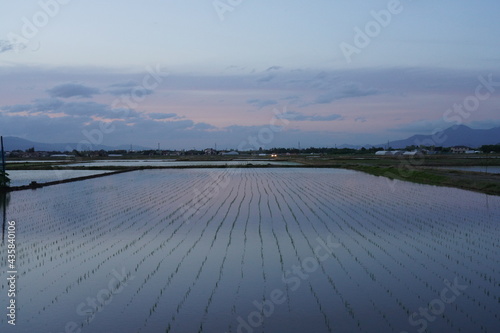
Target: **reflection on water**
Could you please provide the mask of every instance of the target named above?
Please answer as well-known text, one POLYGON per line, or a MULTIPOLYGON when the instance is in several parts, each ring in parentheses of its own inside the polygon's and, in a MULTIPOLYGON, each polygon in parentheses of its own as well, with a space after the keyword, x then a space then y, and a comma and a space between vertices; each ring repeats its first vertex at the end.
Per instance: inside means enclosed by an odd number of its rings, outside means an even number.
MULTIPOLYGON (((27 191, 12 192, 7 217, 16 221, 19 272, 18 321, 14 328, 7 324, 5 315, 0 318, 1 333, 64 332, 143 332, 256 332, 318 333, 341 332, 418 332, 426 325, 429 332, 485 332, 495 332, 500 324, 498 269, 500 265, 500 197, 489 196, 489 207, 485 207, 483 194, 459 190, 399 182, 393 192, 385 179, 347 170, 311 169, 242 168, 234 169, 144 170, 27 191), (418 310, 427 308, 433 306, 427 318, 418 310), (445 280, 459 287, 448 289, 445 280)), ((0 261, 6 262, 6 251, 0 251, 0 261)), ((4 292, 8 281, 1 279, 0 288, 4 292)))
POLYGON ((12 170, 8 172, 11 179, 10 186, 18 186, 29 185, 33 181, 40 183, 46 182, 57 181, 65 179, 94 175, 109 172, 111 172, 106 170, 12 170))

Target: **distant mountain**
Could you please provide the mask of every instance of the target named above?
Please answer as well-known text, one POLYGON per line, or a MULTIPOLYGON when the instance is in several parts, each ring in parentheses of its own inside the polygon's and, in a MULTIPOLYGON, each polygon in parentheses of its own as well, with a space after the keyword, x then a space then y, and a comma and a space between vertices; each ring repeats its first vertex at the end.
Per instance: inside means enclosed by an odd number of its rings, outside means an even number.
MULTIPOLYGON (((123 145, 117 147, 113 147, 104 145, 96 145, 72 143, 44 143, 36 142, 16 137, 4 137, 4 147, 6 151, 21 150, 26 150, 34 147, 36 151, 72 151, 73 149, 84 150, 125 150, 131 147, 123 145)), ((134 146, 133 149, 136 150, 146 150, 151 148, 147 148, 138 146, 134 146)))
MULTIPOLYGON (((485 130, 483 129, 473 129, 464 125, 455 125, 434 136, 432 135, 415 135, 404 140, 390 141, 389 146, 396 149, 404 148, 413 145, 421 145, 430 146, 432 145, 445 147, 460 146, 460 145, 475 148, 479 147, 483 145, 500 144, 500 127, 485 130)), ((386 144, 382 144, 378 147, 386 147, 386 144)))

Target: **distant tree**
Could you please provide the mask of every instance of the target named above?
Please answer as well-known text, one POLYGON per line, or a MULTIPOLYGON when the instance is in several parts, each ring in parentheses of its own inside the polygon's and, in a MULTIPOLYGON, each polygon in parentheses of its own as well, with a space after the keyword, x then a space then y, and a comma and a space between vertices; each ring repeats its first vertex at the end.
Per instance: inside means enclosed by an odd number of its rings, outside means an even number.
POLYGON ((0 188, 4 187, 8 187, 10 184, 10 178, 8 177, 8 173, 5 172, 5 174, 1 169, 0 172, 0 188))
POLYGON ((494 152, 496 153, 500 153, 500 145, 484 145, 480 147, 480 150, 486 153, 494 152))

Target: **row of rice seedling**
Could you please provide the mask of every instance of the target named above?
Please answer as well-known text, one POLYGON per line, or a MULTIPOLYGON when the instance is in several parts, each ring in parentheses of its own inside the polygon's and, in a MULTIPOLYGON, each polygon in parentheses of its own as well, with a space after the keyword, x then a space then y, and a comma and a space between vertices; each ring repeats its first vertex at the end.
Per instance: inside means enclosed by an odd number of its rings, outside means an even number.
POLYGON ((192 170, 149 170, 13 194, 8 208, 9 218, 18 220, 20 282, 19 299, 20 331, 62 331, 66 322, 73 321, 84 331, 148 332, 152 331, 235 332, 315 331, 384 332, 416 331, 419 327, 410 324, 409 317, 437 297, 445 286, 444 281, 457 279, 468 288, 428 325, 427 331, 465 331, 492 332, 500 325, 499 238, 500 199, 469 192, 439 188, 399 182, 393 193, 384 179, 346 170, 306 169, 196 169, 192 170), (94 296, 114 278, 113 270, 122 270, 127 278, 120 292, 93 306, 87 305, 87 298, 94 296), (315 253, 319 238, 337 242, 326 260, 318 260, 315 253), (283 303, 265 307, 275 290, 282 291, 283 303), (83 302, 85 311, 78 313, 77 309, 83 302))

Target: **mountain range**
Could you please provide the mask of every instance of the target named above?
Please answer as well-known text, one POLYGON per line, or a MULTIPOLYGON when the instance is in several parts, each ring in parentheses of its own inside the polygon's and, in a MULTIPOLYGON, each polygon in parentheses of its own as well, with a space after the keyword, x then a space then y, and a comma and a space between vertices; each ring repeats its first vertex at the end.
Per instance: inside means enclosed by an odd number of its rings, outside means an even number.
MULTIPOLYGON (((44 143, 36 142, 16 137, 4 137, 4 148, 6 151, 21 150, 26 150, 31 148, 35 148, 35 151, 58 151, 62 152, 67 151, 71 151, 74 149, 87 150, 103 150, 107 151, 114 150, 126 150, 130 149, 130 146, 122 145, 114 147, 103 145, 84 145, 76 143, 44 143)), ((152 149, 147 147, 137 146, 133 146, 133 150, 145 150, 152 149)))
MULTIPOLYGON (((456 146, 466 146, 472 148, 477 148, 483 145, 489 145, 500 144, 500 127, 497 127, 489 129, 473 129, 464 125, 455 125, 433 135, 415 135, 403 140, 391 141, 389 142, 389 146, 396 149, 405 148, 405 147, 415 145, 451 147, 456 146)), ((378 146, 386 147, 386 143, 378 146)))
MULTIPOLYGON (((414 145, 437 146, 449 147, 461 145, 476 148, 483 145, 500 144, 500 127, 496 127, 491 129, 473 129, 464 125, 456 125, 434 135, 414 135, 404 140, 388 141, 389 146, 395 149, 399 149, 414 145)), ((130 149, 130 146, 124 145, 114 147, 103 145, 82 146, 76 143, 44 143, 36 142, 16 137, 4 137, 4 146, 6 151, 19 150, 26 150, 34 147, 36 151, 67 151, 75 149, 106 150, 125 150, 130 149)), ((362 146, 344 144, 338 148, 361 148, 362 146)), ((133 150, 148 150, 152 148, 139 146, 133 146, 133 150)), ((387 147, 387 143, 375 145, 364 145, 364 147, 387 147)))

